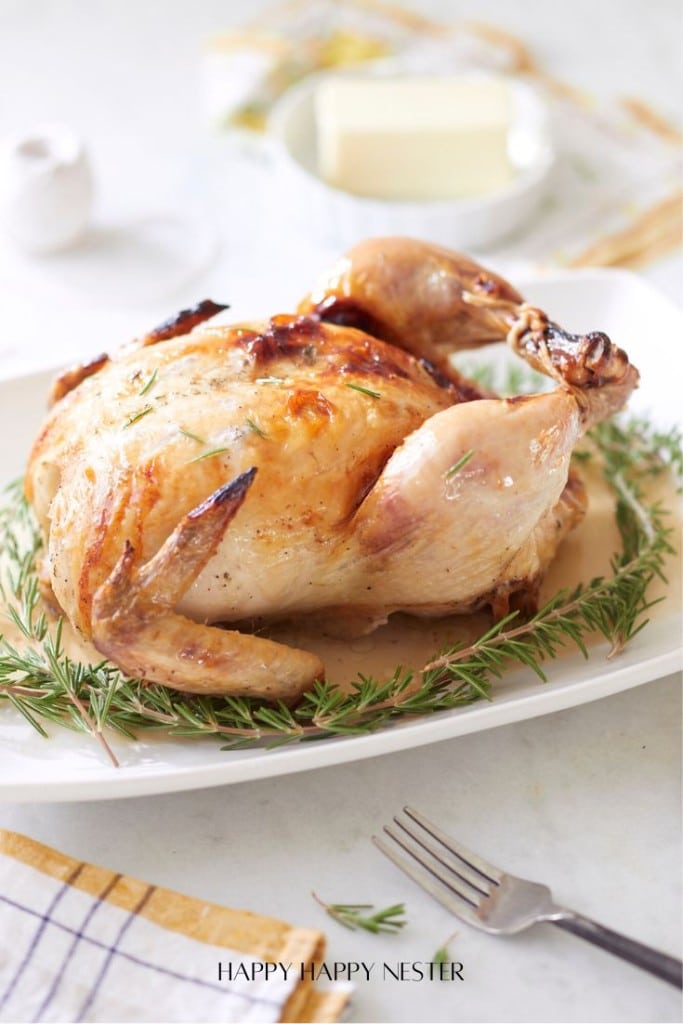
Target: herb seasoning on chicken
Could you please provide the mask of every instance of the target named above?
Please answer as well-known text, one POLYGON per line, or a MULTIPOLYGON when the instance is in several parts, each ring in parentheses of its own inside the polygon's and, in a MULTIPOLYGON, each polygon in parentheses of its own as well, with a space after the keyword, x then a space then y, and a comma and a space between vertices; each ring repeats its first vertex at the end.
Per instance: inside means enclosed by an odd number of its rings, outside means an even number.
POLYGON ((45 538, 45 587, 74 626, 124 672, 194 693, 248 695, 293 702, 325 674, 318 656, 253 634, 211 624, 323 615, 357 632, 372 630, 396 610, 423 617, 470 611, 488 605, 500 616, 512 600, 532 608, 540 581, 562 538, 585 514, 584 488, 570 465, 572 450, 585 429, 622 407, 639 378, 624 353, 603 334, 568 335, 522 299, 506 282, 456 253, 407 239, 375 239, 353 249, 294 315, 275 315, 267 325, 195 326, 218 308, 207 302, 112 358, 62 376, 54 391, 56 400, 33 447, 25 486, 45 538), (551 392, 500 400, 454 371, 447 357, 456 350, 507 339, 515 351, 556 383, 551 392))

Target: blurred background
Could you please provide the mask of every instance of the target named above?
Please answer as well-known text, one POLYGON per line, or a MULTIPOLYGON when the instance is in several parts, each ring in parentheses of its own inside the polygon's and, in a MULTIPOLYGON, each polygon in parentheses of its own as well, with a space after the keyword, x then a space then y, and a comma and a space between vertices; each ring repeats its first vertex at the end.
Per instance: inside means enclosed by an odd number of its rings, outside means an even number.
MULTIPOLYGON (((0 0, 0 134, 5 159, 0 164, 0 287, 6 330, 0 344, 0 375, 105 348, 204 294, 232 303, 234 316, 289 309, 315 278, 366 226, 389 233, 407 223, 385 204, 340 201, 288 156, 272 129, 272 116, 287 89, 312 73, 371 58, 409 72, 457 74, 481 71, 525 83, 542 102, 554 164, 523 210, 514 199, 504 213, 522 221, 496 237, 497 209, 461 234, 458 209, 424 222, 420 211, 408 222, 412 233, 437 234, 455 247, 467 248, 504 273, 572 266, 617 265, 641 270, 674 297, 680 289, 682 64, 680 57, 683 17, 680 0, 575 0, 567 5, 539 0, 406 0, 401 4, 300 0, 282 4, 211 0, 0 0), (78 185, 84 224, 74 244, 37 255, 20 232, 43 229, 17 201, 17 169, 6 156, 47 128, 82 150, 90 183, 78 185), (92 206, 83 194, 92 185, 92 206)), ((78 222, 78 197, 70 198, 78 222)))

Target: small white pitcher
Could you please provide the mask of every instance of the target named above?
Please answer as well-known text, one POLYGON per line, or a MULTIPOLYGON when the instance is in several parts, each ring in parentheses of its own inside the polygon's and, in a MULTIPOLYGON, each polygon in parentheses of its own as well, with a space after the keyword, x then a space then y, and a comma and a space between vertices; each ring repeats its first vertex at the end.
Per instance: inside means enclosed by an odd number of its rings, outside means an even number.
POLYGON ((0 221, 7 232, 22 249, 33 254, 49 253, 71 246, 82 237, 89 223, 93 204, 93 181, 90 166, 81 141, 69 128, 61 125, 42 126, 33 132, 6 139, 0 146, 0 221))

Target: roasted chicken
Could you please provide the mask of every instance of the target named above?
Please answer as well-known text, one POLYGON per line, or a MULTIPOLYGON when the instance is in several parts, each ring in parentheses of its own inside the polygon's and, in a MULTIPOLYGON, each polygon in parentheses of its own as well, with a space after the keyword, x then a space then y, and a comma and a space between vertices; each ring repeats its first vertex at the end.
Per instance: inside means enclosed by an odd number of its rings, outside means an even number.
POLYGON ((53 391, 54 403, 32 449, 25 486, 44 536, 44 578, 54 604, 95 648, 127 673, 189 692, 246 695, 293 702, 325 672, 316 655, 266 639, 245 629, 244 622, 308 616, 354 633, 371 630, 398 610, 422 617, 467 612, 489 605, 500 616, 513 601, 531 607, 541 579, 561 540, 585 513, 585 491, 570 464, 571 452, 585 428, 621 407, 639 378, 625 354, 602 333, 573 336, 564 332, 496 275, 447 250, 405 239, 375 239, 353 249, 293 315, 280 315, 263 324, 197 326, 220 308, 203 302, 122 351, 61 375, 53 391), (555 382, 554 390, 525 397, 499 399, 456 372, 448 358, 455 350, 507 339, 512 349, 555 382))

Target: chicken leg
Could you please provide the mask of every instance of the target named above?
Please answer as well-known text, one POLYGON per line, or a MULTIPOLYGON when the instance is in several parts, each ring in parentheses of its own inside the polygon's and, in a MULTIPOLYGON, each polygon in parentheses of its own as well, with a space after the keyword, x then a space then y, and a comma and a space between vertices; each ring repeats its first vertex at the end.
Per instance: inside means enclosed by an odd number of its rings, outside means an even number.
POLYGON ((471 610, 487 603, 503 614, 510 594, 520 593, 532 607, 540 580, 564 535, 584 516, 585 496, 579 476, 569 470, 572 452, 578 439, 589 427, 620 409, 639 380, 625 353, 600 332, 579 337, 558 329, 538 310, 527 308, 514 322, 507 341, 536 369, 553 378, 559 386, 549 393, 457 404, 431 417, 396 450, 355 518, 356 535, 367 560, 366 572, 373 577, 373 601, 381 604, 386 594, 387 612, 396 608, 424 615, 471 610), (416 603, 416 578, 425 580, 424 603, 416 603), (453 599, 456 591, 460 594, 457 608, 453 599))

